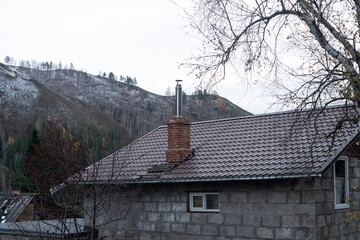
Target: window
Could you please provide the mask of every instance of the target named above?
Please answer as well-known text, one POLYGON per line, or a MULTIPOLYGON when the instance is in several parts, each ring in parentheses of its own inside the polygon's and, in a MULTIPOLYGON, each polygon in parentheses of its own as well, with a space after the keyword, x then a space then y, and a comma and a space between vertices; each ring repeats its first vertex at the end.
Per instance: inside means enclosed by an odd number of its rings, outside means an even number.
POLYGON ((190 211, 195 211, 214 212, 218 212, 220 211, 219 198, 219 194, 217 193, 190 193, 190 211))
POLYGON ((334 197, 335 209, 337 209, 348 208, 349 206, 347 203, 349 192, 348 171, 348 161, 347 157, 342 157, 337 160, 333 166, 334 172, 334 197))

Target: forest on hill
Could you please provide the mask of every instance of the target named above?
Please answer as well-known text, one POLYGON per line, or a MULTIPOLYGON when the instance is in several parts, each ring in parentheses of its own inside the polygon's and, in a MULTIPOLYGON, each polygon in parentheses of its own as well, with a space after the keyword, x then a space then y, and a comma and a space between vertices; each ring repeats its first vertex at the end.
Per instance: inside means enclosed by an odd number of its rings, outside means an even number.
MULTIPOLYGON (((174 96, 163 96, 146 91, 138 86, 136 77, 116 75, 112 72, 93 75, 81 70, 76 70, 72 64, 64 66, 50 62, 21 61, 18 66, 11 65, 14 61, 10 58, 5 60, 8 65, 0 64, 0 135, 1 185, 2 189, 25 189, 29 182, 25 166, 26 158, 34 142, 41 142, 45 145, 49 138, 50 124, 58 138, 64 130, 67 137, 81 144, 82 152, 87 156, 91 155, 91 162, 97 161, 133 140, 164 124, 174 113, 174 96)), ((214 93, 210 94, 204 89, 197 89, 191 95, 183 94, 183 115, 193 122, 198 121, 250 115, 250 113, 240 108, 226 99, 214 93)), ((57 152, 61 150, 53 150, 57 152)))

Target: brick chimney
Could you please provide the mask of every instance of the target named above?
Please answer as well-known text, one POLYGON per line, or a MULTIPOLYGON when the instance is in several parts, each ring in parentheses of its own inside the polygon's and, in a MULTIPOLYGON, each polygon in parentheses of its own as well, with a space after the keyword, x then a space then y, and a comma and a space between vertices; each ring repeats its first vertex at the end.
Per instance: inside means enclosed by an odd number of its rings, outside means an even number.
POLYGON ((190 121, 181 116, 181 99, 182 95, 181 86, 179 83, 181 80, 177 80, 176 91, 176 116, 171 117, 167 123, 168 129, 168 149, 166 152, 166 161, 170 163, 177 163, 182 162, 194 152, 190 147, 190 121))

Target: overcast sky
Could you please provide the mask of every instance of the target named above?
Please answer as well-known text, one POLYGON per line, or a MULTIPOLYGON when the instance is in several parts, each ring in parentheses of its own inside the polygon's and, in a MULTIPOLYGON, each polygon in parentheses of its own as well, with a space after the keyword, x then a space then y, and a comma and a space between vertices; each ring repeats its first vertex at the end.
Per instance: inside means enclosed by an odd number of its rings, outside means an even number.
MULTIPOLYGON (((154 1, 142 0, 123 1, 113 0, 63 0, 59 1, 39 0, 0 0, 0 22, 1 29, 0 62, 8 55, 18 60, 52 61, 56 63, 62 61, 63 65, 73 63, 76 69, 83 69, 92 74, 98 74, 99 71, 136 77, 139 86, 149 91, 159 94, 164 95, 167 87, 175 88, 175 79, 183 79, 184 90, 188 93, 194 92, 197 83, 194 76, 188 75, 189 69, 179 69, 179 64, 192 56, 201 45, 193 34, 189 34, 188 21, 180 8, 168 0, 158 0, 154 1)), ((244 109, 253 113, 271 112, 278 109, 268 109, 273 99, 269 97, 264 86, 246 84, 234 76, 228 78, 216 87, 218 93, 244 109)), ((178 3, 187 10, 191 12, 191 4, 183 0, 178 3)))

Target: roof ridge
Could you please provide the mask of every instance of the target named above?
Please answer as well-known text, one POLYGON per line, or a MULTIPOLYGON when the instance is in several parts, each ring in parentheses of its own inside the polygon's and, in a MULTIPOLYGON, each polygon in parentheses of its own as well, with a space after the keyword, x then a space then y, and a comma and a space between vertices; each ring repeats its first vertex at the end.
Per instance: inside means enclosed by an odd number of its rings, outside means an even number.
MULTIPOLYGON (((307 112, 313 110, 313 108, 309 108, 305 109, 299 110, 296 109, 284 111, 267 113, 256 114, 252 115, 235 117, 229 118, 216 119, 210 120, 200 121, 190 123, 192 124, 198 124, 214 122, 228 121, 240 119, 254 118, 261 117, 278 115, 282 115, 300 112, 307 112)), ((326 109, 338 108, 346 106, 347 105, 342 105, 338 104, 340 105, 335 105, 326 107, 326 109)), ((315 108, 320 110, 322 108, 315 108)), ((353 105, 348 105, 351 106, 353 105)))

